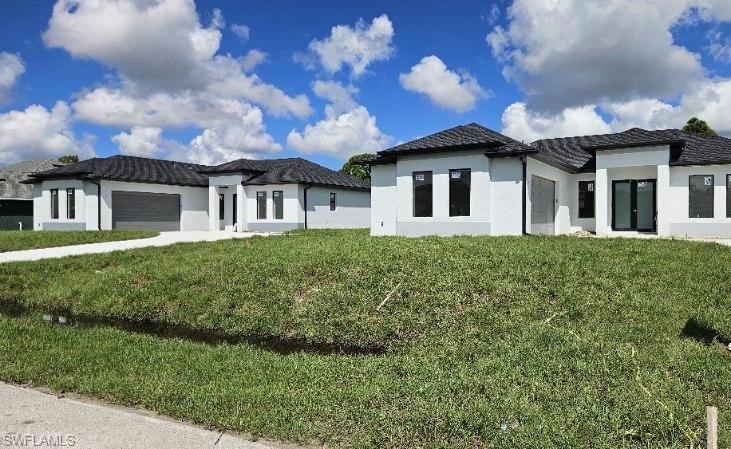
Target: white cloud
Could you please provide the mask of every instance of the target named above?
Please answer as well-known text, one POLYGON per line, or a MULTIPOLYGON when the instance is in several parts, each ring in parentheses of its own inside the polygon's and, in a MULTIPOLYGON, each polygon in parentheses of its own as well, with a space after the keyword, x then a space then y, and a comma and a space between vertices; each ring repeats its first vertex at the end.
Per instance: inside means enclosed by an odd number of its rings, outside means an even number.
POLYGON ((267 60, 267 55, 266 53, 256 49, 251 49, 246 55, 238 59, 241 67, 244 72, 248 72, 254 69, 254 68, 267 60))
POLYGON ((21 111, 15 110, 0 114, 0 163, 10 163, 22 160, 45 158, 54 158, 66 154, 77 154, 81 157, 87 157, 93 155, 92 140, 88 137, 80 140, 76 138, 71 127, 71 110, 65 102, 59 101, 51 110, 39 105, 32 105, 21 111))
POLYGON ((307 124, 302 132, 292 130, 289 134, 287 140, 288 146, 303 153, 324 153, 342 159, 359 153, 374 152, 384 149, 392 143, 393 139, 379 130, 375 119, 363 105, 358 105, 352 97, 358 90, 352 86, 344 86, 337 82, 331 81, 326 82, 316 81, 313 85, 313 91, 320 97, 331 102, 325 108, 325 117, 314 125, 307 124))
POLYGON ((731 39, 725 38, 721 32, 717 30, 713 30, 709 33, 710 43, 707 49, 708 51, 716 61, 731 62, 731 39))
POLYGON ((0 52, 0 102, 5 101, 17 80, 25 71, 25 66, 20 56, 6 52, 0 52))
POLYGON ((430 100, 439 106, 459 112, 464 112, 474 108, 479 99, 487 97, 487 92, 481 87, 473 76, 468 73, 458 74, 448 69, 442 60, 434 55, 423 57, 419 63, 413 66, 408 74, 400 74, 399 79, 404 89, 426 95, 430 100))
POLYGON ((373 19, 370 25, 366 26, 363 20, 359 19, 354 27, 339 25, 332 27, 330 36, 321 40, 312 40, 308 47, 310 55, 295 54, 295 60, 302 63, 309 68, 313 67, 310 56, 315 56, 327 72, 334 73, 340 71, 344 65, 350 66, 352 75, 357 77, 363 74, 371 63, 389 59, 393 53, 394 49, 391 44, 394 34, 393 24, 385 14, 373 19))
POLYGON ((674 42, 671 28, 689 17, 689 7, 695 6, 697 15, 704 20, 723 18, 728 12, 727 1, 701 0, 651 0, 639 2, 632 0, 569 0, 558 2, 551 0, 516 0, 507 12, 509 23, 508 28, 496 27, 487 39, 495 56, 505 63, 504 75, 516 81, 527 94, 527 102, 533 109, 555 112, 565 108, 609 102, 628 101, 639 98, 655 98, 668 99, 691 90, 706 77, 698 56, 674 42))
POLYGON ((162 135, 162 129, 157 127, 142 127, 136 126, 131 129, 129 133, 122 132, 112 137, 111 140, 118 144, 121 154, 153 158, 162 156, 162 154, 173 150, 179 150, 180 144, 176 142, 164 139, 162 135))
POLYGON ((243 41, 248 41, 250 36, 250 28, 243 24, 231 24, 231 31, 243 41))
POLYGON ((528 109, 525 103, 520 102, 510 105, 502 114, 502 130, 504 134, 527 143, 544 138, 607 133, 611 132, 611 126, 605 122, 596 112, 594 107, 588 106, 566 109, 557 114, 544 114, 535 112, 528 109))

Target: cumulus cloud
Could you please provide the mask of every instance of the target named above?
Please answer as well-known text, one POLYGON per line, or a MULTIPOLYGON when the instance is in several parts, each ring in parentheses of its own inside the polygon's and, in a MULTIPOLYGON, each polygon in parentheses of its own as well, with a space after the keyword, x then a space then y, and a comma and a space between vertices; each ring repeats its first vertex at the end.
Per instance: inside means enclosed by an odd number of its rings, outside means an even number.
POLYGON ((51 110, 39 105, 32 105, 21 111, 15 110, 0 114, 0 163, 9 163, 29 159, 52 158, 71 153, 84 157, 93 155, 92 140, 89 136, 78 140, 71 127, 72 116, 70 107, 65 102, 59 101, 51 110))
POLYGON ((292 130, 289 134, 287 140, 288 146, 303 153, 323 153, 342 159, 359 153, 379 151, 390 145, 394 139, 381 132, 377 125, 375 116, 371 115, 365 107, 357 104, 353 98, 357 91, 353 86, 346 86, 334 81, 318 81, 313 84, 313 91, 320 97, 331 102, 325 108, 325 117, 313 125, 307 124, 302 132, 292 130))
POLYGON ((267 60, 267 55, 266 53, 256 49, 252 49, 244 56, 238 59, 241 67, 244 72, 248 72, 252 70, 259 65, 267 60))
POLYGON ((404 89, 426 95, 432 102, 443 108, 451 109, 457 112, 464 112, 474 108, 479 99, 487 97, 487 92, 481 87, 473 76, 466 72, 459 74, 449 70, 442 60, 434 55, 423 57, 419 63, 413 66, 408 74, 400 74, 399 79, 401 84, 404 89))
POLYGON ((731 39, 725 38, 721 32, 717 30, 712 30, 709 34, 710 42, 707 48, 708 52, 712 55, 715 60, 725 62, 731 62, 731 39))
POLYGON ((314 68, 313 56, 328 73, 335 73, 341 70, 346 65, 351 68, 351 74, 356 77, 362 75, 372 62, 387 60, 392 56, 394 49, 391 44, 394 36, 393 24, 385 14, 373 19, 369 26, 360 18, 354 28, 347 25, 339 25, 332 27, 330 36, 323 39, 311 41, 308 47, 310 54, 295 54, 295 60, 302 63, 308 68, 314 68))
POLYGON ((4 102, 8 97, 10 92, 17 80, 25 71, 25 66, 20 56, 6 52, 0 52, 0 102, 4 102))
POLYGON ((243 41, 248 41, 250 36, 250 28, 243 24, 231 24, 231 31, 243 41))
POLYGON ((671 28, 688 16, 690 6, 702 18, 718 17, 725 9, 713 0, 652 0, 641 2, 630 0, 617 0, 610 2, 598 0, 569 0, 561 2, 550 0, 516 0, 507 11, 509 25, 505 28, 498 26, 488 35, 487 40, 495 57, 505 63, 504 73, 506 77, 517 82, 526 93, 528 105, 537 110, 555 112, 564 108, 596 104, 609 101, 627 101, 639 98, 654 98, 669 99, 692 89, 705 78, 705 73, 698 56, 674 42, 671 28))

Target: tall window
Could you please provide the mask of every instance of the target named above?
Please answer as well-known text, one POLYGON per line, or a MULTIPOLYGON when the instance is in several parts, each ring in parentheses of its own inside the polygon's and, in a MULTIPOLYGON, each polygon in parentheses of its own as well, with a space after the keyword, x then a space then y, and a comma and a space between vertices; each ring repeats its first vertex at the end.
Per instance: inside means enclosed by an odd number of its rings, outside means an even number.
POLYGON ((67 219, 75 219, 75 188, 66 188, 67 199, 67 205, 66 203, 67 211, 67 219))
POLYGON ((273 191, 274 215, 274 219, 283 219, 283 191, 273 191))
POLYGON ((330 211, 335 211, 336 209, 336 194, 335 192, 331 192, 330 195, 330 211))
POLYGON ((471 169, 451 169, 449 172, 449 215, 453 217, 458 216, 470 216, 470 201, 471 179, 471 169))
POLYGON ((237 194, 233 194, 232 196, 233 200, 232 205, 232 212, 233 216, 232 221, 233 225, 237 225, 237 194))
POLYGON ((595 218, 595 186, 594 181, 579 181, 578 188, 578 218, 595 218))
POLYGON ((433 196, 432 173, 431 171, 423 171, 421 172, 415 172, 412 174, 413 180, 413 213, 414 217, 431 217, 433 212, 433 196))
POLYGON ((689 178, 689 218, 712 218, 714 215, 714 175, 691 175, 689 178))
POLYGON ((731 218, 731 175, 727 175, 727 182, 726 203, 726 214, 727 218, 731 218))
POLYGON ((266 198, 267 196, 265 191, 257 191, 257 219, 266 219, 266 198))
POLYGON ((58 189, 52 189, 50 190, 51 198, 51 218, 54 219, 58 219, 59 217, 59 206, 58 189))
POLYGON ((224 221, 225 217, 225 198, 224 194, 219 194, 219 219, 224 221))

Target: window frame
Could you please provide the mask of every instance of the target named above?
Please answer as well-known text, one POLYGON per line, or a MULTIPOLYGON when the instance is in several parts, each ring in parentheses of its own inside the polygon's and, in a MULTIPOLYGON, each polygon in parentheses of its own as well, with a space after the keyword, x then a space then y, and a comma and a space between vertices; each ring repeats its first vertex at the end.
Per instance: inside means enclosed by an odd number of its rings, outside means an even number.
POLYGON ((731 174, 727 174, 726 177, 726 218, 731 218, 731 174))
POLYGON ((238 207, 237 202, 237 194, 233 192, 232 197, 232 225, 236 225, 237 223, 237 211, 238 207))
POLYGON ((225 194, 221 193, 219 195, 219 210, 218 212, 219 216, 219 220, 225 220, 225 194))
POLYGON ((448 169, 449 183, 449 190, 448 194, 449 208, 449 217, 467 217, 471 216, 471 168, 462 168, 458 169, 448 169), (458 184, 458 182, 453 182, 453 173, 457 172, 460 172, 460 180, 464 175, 466 171, 467 175, 467 192, 466 211, 456 209, 458 209, 456 202, 456 193, 453 188, 453 184, 458 184))
POLYGON ((55 188, 50 190, 50 211, 51 219, 59 219, 59 205, 58 190, 59 189, 55 188))
POLYGON ((433 217, 434 190, 433 187, 433 171, 414 171, 412 174, 412 216, 418 218, 429 218, 433 217), (428 208, 424 208, 424 212, 417 214, 417 175, 425 175, 424 184, 418 187, 428 186, 429 196, 429 201, 428 208), (426 175, 428 175, 429 179, 428 184, 426 184, 426 175))
MULTIPOLYGON (((596 195, 596 182, 593 180, 578 180, 577 203, 577 217, 580 219, 595 219, 596 215, 596 208, 595 204, 596 200, 595 193, 596 195), (590 202, 591 208, 590 214, 587 214, 585 209, 582 209, 581 203, 582 199, 582 185, 586 185, 587 187, 586 191, 583 193, 587 194, 590 193, 592 201, 590 202), (591 190, 587 189, 590 184, 592 188, 591 190)), ((585 197, 584 201, 588 200, 585 197)))
POLYGON ((75 192, 76 188, 70 187, 72 188, 66 188, 66 215, 67 219, 71 220, 75 220, 76 197, 75 192))
POLYGON ((263 220, 267 219, 267 204, 266 206, 267 198, 267 191, 256 191, 256 200, 257 220, 263 220), (263 201, 263 215, 262 210, 260 200, 263 201))
MULTIPOLYGON (((688 187, 689 187, 688 196, 688 217, 691 219, 703 219, 714 218, 715 214, 715 176, 711 174, 689 174, 688 187), (693 214, 694 210, 693 201, 693 184, 692 182, 693 178, 704 178, 703 180, 704 186, 708 186, 705 182, 705 178, 710 178, 710 216, 697 214, 693 214)), ((697 205, 695 211, 698 211, 697 205)))
POLYGON ((284 210, 284 198, 282 190, 272 190, 273 210, 273 218, 276 220, 283 220, 284 210), (277 201, 277 194, 279 194, 279 201, 277 201))
POLYGON ((330 212, 331 211, 336 211, 337 203, 337 193, 335 192, 330 192, 329 197, 330 212))

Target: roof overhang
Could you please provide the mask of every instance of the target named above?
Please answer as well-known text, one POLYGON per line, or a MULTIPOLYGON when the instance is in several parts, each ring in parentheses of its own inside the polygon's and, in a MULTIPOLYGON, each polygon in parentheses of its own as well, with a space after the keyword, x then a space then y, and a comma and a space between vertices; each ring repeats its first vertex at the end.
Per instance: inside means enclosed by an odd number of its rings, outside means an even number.
POLYGON ((426 154, 447 152, 454 151, 464 151, 485 149, 488 150, 505 146, 505 143, 494 141, 496 142, 486 142, 458 145, 445 146, 398 150, 386 150, 378 152, 378 156, 405 156, 426 154))
POLYGON ((686 140, 678 139, 673 140, 665 140, 645 141, 617 144, 613 144, 593 145, 581 146, 582 149, 588 151, 596 151, 618 149, 640 147, 646 147, 670 145, 684 145, 686 140))

